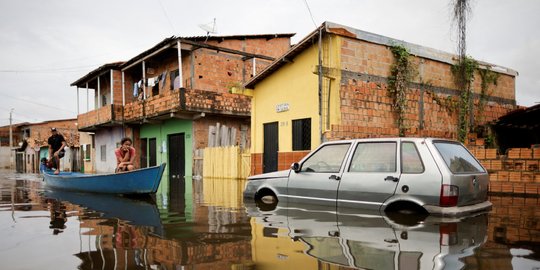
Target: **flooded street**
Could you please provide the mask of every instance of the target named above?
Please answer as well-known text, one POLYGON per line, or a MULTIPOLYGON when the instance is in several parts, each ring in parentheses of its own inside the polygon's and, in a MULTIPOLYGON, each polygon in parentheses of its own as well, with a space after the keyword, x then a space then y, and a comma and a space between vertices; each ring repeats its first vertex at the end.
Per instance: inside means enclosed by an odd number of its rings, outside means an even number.
POLYGON ((159 190, 155 197, 131 198, 50 190, 44 187, 39 175, 17 174, 1 171, 0 176, 0 269, 296 269, 536 269, 540 269, 540 200, 536 198, 506 197, 491 197, 494 207, 490 213, 458 220, 433 217, 415 218, 359 211, 353 214, 310 206, 279 204, 275 211, 263 212, 250 202, 243 202, 242 191, 246 181, 215 179, 189 180, 184 187, 159 190))

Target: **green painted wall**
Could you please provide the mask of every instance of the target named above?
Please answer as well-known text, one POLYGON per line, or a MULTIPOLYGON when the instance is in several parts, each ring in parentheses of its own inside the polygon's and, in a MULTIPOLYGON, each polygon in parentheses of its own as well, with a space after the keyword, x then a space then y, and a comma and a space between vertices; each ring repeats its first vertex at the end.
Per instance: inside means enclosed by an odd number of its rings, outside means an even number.
POLYGON ((158 193, 166 196, 169 192, 169 166, 168 153, 169 151, 167 137, 171 134, 184 133, 185 157, 185 192, 186 218, 191 217, 193 206, 192 170, 193 154, 193 122, 189 120, 171 119, 158 124, 146 124, 141 126, 140 131, 140 138, 145 138, 147 139, 156 138, 156 146, 157 150, 156 157, 157 164, 161 164, 163 162, 167 162, 167 168, 164 173, 158 192, 158 193))

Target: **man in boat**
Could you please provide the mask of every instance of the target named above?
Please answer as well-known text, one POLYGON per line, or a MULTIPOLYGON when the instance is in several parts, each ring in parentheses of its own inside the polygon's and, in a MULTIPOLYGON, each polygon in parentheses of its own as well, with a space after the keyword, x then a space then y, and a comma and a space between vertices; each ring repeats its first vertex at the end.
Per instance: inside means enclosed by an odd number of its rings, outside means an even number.
POLYGON ((134 170, 134 162, 136 154, 135 150, 132 146, 132 139, 126 137, 121 140, 121 146, 115 150, 115 154, 117 161, 116 173, 117 172, 131 171, 134 170))
POLYGON ((52 135, 48 138, 49 149, 48 150, 49 156, 48 160, 52 162, 53 164, 53 168, 56 168, 54 174, 59 174, 60 170, 60 159, 64 156, 65 152, 64 147, 67 145, 65 140, 63 136, 62 135, 58 133, 57 129, 55 127, 51 128, 51 130, 52 135))

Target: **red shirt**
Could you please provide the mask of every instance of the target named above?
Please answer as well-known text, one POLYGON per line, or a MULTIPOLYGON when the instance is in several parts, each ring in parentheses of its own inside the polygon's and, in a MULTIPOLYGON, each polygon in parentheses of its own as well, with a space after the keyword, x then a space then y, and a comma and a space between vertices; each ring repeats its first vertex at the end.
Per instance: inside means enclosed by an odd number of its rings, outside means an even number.
MULTIPOLYGON (((116 155, 118 161, 118 159, 122 160, 125 156, 127 152, 121 150, 121 148, 117 148, 116 150, 115 148, 115 157, 116 155)), ((135 149, 132 147, 130 147, 128 152, 130 153, 130 160, 135 154, 135 149)))

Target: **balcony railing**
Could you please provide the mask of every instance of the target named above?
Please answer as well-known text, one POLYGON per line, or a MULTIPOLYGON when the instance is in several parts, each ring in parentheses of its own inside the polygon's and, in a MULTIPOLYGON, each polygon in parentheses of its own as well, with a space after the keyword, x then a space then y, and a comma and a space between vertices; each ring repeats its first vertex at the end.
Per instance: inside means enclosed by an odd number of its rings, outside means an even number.
POLYGON ((82 131, 92 131, 100 127, 107 126, 113 126, 121 124, 123 122, 122 111, 122 105, 111 104, 104 106, 86 113, 78 115, 78 129, 82 131))
POLYGON ((247 96, 227 93, 220 93, 209 91, 182 88, 173 90, 139 101, 132 102, 125 105, 124 110, 124 118, 126 122, 133 122, 171 117, 173 115, 189 118, 196 114, 203 113, 240 116, 249 117, 251 108, 251 98, 247 96))

